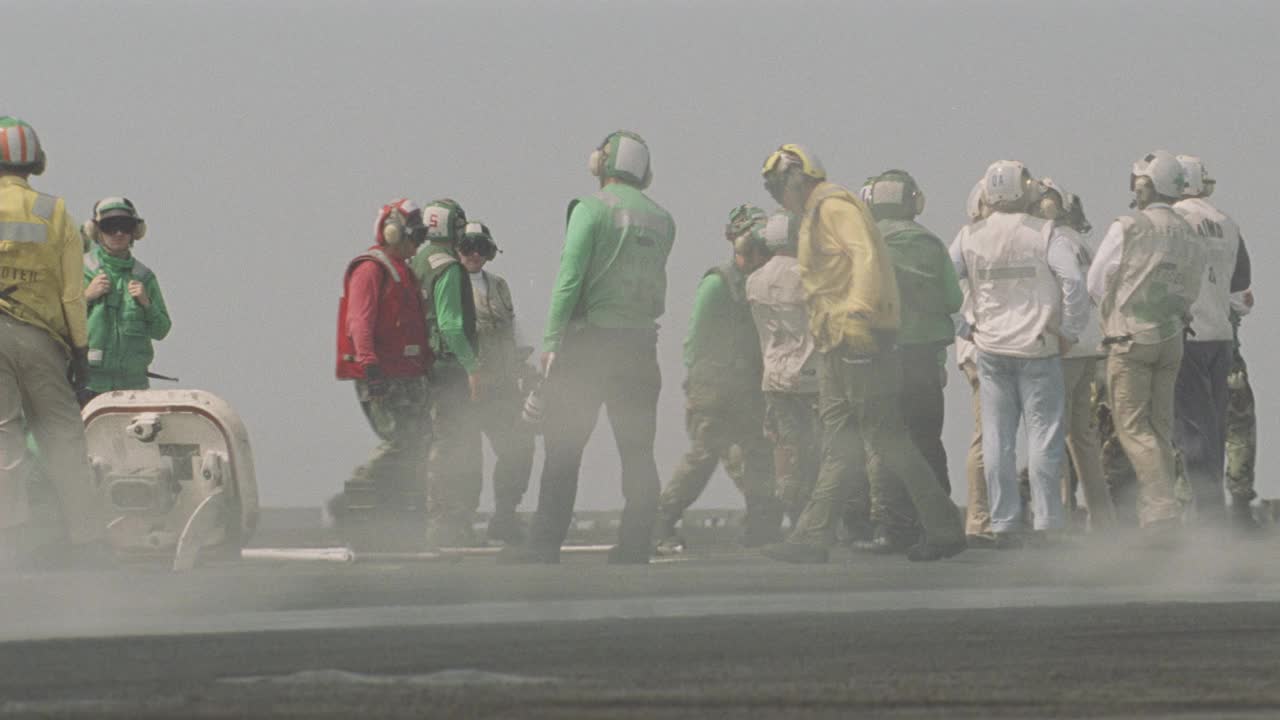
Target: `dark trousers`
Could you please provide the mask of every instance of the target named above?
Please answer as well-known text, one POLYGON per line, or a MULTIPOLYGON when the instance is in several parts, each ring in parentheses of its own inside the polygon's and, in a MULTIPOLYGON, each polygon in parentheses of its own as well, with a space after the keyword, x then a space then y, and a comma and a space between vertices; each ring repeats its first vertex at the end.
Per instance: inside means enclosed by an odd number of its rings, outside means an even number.
POLYGON ((944 393, 942 383, 942 368, 939 364, 938 347, 933 345, 905 345, 900 350, 904 378, 901 399, 903 417, 912 441, 926 460, 943 489, 949 494, 951 490, 946 452, 941 438, 944 418, 944 393))
POLYGON ((607 413, 621 461, 621 483, 625 502, 619 532, 619 544, 629 551, 648 553, 657 512, 660 483, 654 456, 657 402, 662 382, 656 356, 656 331, 590 328, 571 333, 563 343, 548 381, 544 434, 545 459, 541 477, 538 506, 530 531, 530 547, 551 552, 559 549, 567 534, 572 518, 583 451, 594 428, 602 405, 607 413))
POLYGON ((1195 498, 1197 516, 1203 520, 1223 520, 1224 500, 1225 426, 1228 401, 1227 381, 1233 361, 1231 341, 1189 341, 1184 344, 1182 361, 1175 387, 1174 424, 1175 446, 1182 455, 1186 476, 1195 498))
MULTIPOLYGON (((944 397, 937 345, 904 345, 898 352, 903 377, 900 404, 903 420, 912 443, 924 458, 944 491, 949 494, 951 490, 945 449, 941 439, 944 416, 944 397)), ((870 491, 870 520, 882 533, 908 539, 918 534, 918 523, 914 507, 903 483, 886 471, 878 479, 874 476, 870 491)))

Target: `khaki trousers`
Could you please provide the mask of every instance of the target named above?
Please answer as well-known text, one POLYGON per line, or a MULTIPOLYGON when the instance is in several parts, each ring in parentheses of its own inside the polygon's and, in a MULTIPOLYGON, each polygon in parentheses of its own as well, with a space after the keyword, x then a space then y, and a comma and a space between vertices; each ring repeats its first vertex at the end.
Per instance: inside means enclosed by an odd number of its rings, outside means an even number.
POLYGON ((1107 359, 1107 373, 1111 411, 1118 439, 1134 467, 1139 485, 1138 510, 1139 524, 1144 527, 1160 522, 1177 520, 1181 514, 1174 490, 1176 473, 1173 441, 1174 391, 1182 357, 1183 340, 1180 335, 1157 344, 1131 344, 1126 347, 1113 348, 1107 359))
POLYGON ((27 451, 26 432, 30 432, 44 458, 44 471, 56 492, 70 540, 77 544, 100 541, 104 538, 106 526, 105 510, 88 465, 84 424, 71 386, 67 378, 68 358, 65 348, 46 332, 0 313, 0 530, 20 527, 30 520, 28 489, 32 461, 27 451))
POLYGON ((966 479, 968 486, 965 527, 966 533, 970 535, 988 534, 992 532, 990 524, 990 511, 982 447, 983 437, 981 417, 981 399, 976 365, 972 362, 966 362, 959 367, 964 372, 972 390, 974 427, 966 458, 966 479))
MULTIPOLYGON (((1066 394, 1066 446, 1081 486, 1089 513, 1090 530, 1102 530, 1114 527, 1116 523, 1114 506, 1102 470, 1100 437, 1094 418, 1092 403, 1093 384, 1097 359, 1093 357, 1064 358, 1063 365, 1066 394)), ((1071 507, 1072 490, 1069 473, 1063 473, 1062 496, 1064 507, 1071 507)))

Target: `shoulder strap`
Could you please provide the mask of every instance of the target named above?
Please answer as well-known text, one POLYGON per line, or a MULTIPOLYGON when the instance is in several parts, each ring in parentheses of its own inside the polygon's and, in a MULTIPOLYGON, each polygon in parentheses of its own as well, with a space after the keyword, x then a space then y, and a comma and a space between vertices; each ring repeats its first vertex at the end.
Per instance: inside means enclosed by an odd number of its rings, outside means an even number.
POLYGON ((401 282, 401 276, 399 271, 395 266, 391 259, 381 249, 371 249, 363 256, 369 258, 377 262, 388 271, 394 282, 398 284, 401 282))
POLYGON ((431 253, 427 258, 429 266, 433 269, 437 270, 458 262, 457 258, 446 252, 431 253))
POLYGON ((90 251, 84 254, 84 267, 93 273, 100 269, 101 263, 95 250, 91 249, 90 251))
POLYGON ((132 270, 131 271, 131 276, 136 280, 144 282, 150 278, 154 273, 144 264, 135 258, 132 270))

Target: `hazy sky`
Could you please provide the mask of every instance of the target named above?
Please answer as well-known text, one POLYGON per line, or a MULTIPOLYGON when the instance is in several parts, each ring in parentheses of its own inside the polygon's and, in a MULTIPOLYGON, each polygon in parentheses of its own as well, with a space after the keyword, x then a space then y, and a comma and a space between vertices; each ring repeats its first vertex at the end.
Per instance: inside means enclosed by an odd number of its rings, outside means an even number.
MULTIPOLYGON (((223 396, 240 411, 251 432, 264 504, 315 504, 335 491, 375 444, 348 384, 333 379, 335 314, 345 262, 370 244, 375 211, 394 196, 458 198, 471 217, 487 221, 504 252, 490 268, 508 277, 526 336, 540 336, 570 198, 594 189, 585 158, 607 132, 623 126, 637 131, 651 143, 655 175, 650 194, 673 213, 678 226, 660 342, 664 378, 658 451, 664 482, 684 448, 680 351, 695 286, 704 269, 728 257, 721 230, 729 209, 745 201, 771 206, 757 175, 763 158, 781 142, 802 142, 820 154, 833 180, 853 185, 890 166, 912 171, 929 198, 922 221, 949 242, 961 225, 966 194, 991 160, 1014 157, 1081 195, 1098 234, 1127 206, 1129 163, 1154 147, 1201 155, 1219 182, 1214 201, 1237 219, 1250 243, 1259 307, 1244 330, 1263 437, 1270 435, 1280 402, 1269 368, 1280 343, 1268 270, 1280 259, 1273 245, 1278 88, 1277 5, 1267 2, 544 2, 357 3, 353 2, 3 2, 4 16, 22 31, 7 32, 0 111, 34 123, 51 158, 37 188, 65 196, 78 220, 103 196, 124 194, 136 202, 150 229, 135 250, 158 274, 175 323, 152 368, 223 396)), ((620 507, 616 454, 603 422, 588 452, 578 505, 595 508, 620 507)), ((971 425, 969 390, 952 369, 946 435, 957 498, 963 495, 963 458, 971 425)), ((742 500, 721 474, 699 504, 737 507, 742 500)), ((1265 441, 1260 454, 1262 496, 1280 492, 1265 441)))

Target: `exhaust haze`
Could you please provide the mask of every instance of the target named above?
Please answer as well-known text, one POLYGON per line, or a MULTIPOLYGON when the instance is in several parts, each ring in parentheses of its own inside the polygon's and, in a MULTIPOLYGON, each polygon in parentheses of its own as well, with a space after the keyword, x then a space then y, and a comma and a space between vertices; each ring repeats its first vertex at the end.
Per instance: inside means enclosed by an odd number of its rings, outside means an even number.
MULTIPOLYGON (((1082 196, 1096 234, 1127 207, 1129 163, 1153 148, 1200 155, 1219 182, 1213 199, 1242 225, 1253 258, 1259 307, 1242 328, 1264 438, 1280 405, 1267 365, 1280 346, 1268 270, 1280 257, 1273 245, 1277 122, 1280 7, 1264 2, 941 2, 353 3, 297 1, 196 3, 6 2, 7 16, 24 26, 4 39, 8 57, 20 68, 6 72, 0 113, 22 116, 38 129, 51 159, 36 188, 67 197, 73 216, 83 221, 95 199, 120 193, 134 199, 151 230, 135 251, 158 274, 174 319, 173 332, 158 348, 153 369, 221 395, 239 411, 251 432, 263 505, 315 505, 334 492, 375 443, 348 384, 333 380, 334 318, 344 263, 369 244, 375 211, 394 196, 458 198, 472 218, 486 221, 504 252, 489 268, 509 279, 526 342, 539 337, 557 264, 567 202, 594 189, 585 158, 606 133, 623 126, 641 133, 654 151, 653 197, 672 212, 678 226, 659 347, 664 380, 656 453, 664 482, 684 448, 681 346, 698 277, 730 255, 721 233, 729 209, 745 201, 772 207, 759 179, 759 163, 781 142, 802 142, 819 153, 833 180, 850 186, 891 166, 909 169, 930 199, 921 221, 948 242, 962 224, 968 189, 992 159, 1016 158, 1082 196)), ((579 508, 621 507, 616 456, 606 423, 600 423, 585 456, 579 508)), ((968 385, 951 366, 945 438, 957 500, 964 494, 963 464, 971 423, 968 385)), ((739 507, 739 494, 723 476, 711 484, 700 506, 739 507)), ((1257 486, 1262 497, 1280 495, 1280 480, 1263 472, 1257 486)), ((1265 441, 1259 449, 1260 468, 1273 460, 1265 441)), ((536 475, 523 507, 536 502, 536 475)))

